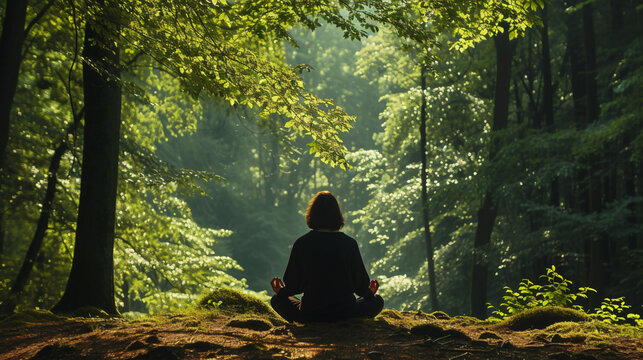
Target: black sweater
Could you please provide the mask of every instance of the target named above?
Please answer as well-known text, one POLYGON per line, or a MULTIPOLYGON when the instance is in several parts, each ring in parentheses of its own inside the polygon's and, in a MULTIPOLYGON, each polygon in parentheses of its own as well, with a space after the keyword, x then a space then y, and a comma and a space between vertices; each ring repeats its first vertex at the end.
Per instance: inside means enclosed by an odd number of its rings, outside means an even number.
POLYGON ((354 239, 341 232, 329 232, 311 231, 295 241, 283 279, 286 286, 279 291, 278 296, 288 297, 303 292, 301 309, 304 317, 311 319, 316 318, 327 318, 334 314, 345 312, 350 312, 355 303, 354 293, 365 298, 370 298, 374 296, 369 288, 370 280, 362 260, 357 243, 354 239))

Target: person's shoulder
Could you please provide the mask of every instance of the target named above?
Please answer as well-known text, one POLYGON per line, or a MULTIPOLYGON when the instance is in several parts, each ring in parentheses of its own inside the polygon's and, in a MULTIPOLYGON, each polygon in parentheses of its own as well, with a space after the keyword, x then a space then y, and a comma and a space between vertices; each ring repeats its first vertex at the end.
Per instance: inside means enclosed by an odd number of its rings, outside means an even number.
POLYGON ((357 241, 352 237, 348 235, 343 232, 338 232, 339 236, 345 241, 354 246, 358 246, 357 241))
POLYGON ((340 231, 336 233, 343 237, 350 240, 354 241, 356 240, 352 237, 341 231, 340 231))
POLYGON ((301 236, 294 242, 293 247, 309 242, 312 239, 313 235, 313 231, 310 231, 305 234, 301 236))

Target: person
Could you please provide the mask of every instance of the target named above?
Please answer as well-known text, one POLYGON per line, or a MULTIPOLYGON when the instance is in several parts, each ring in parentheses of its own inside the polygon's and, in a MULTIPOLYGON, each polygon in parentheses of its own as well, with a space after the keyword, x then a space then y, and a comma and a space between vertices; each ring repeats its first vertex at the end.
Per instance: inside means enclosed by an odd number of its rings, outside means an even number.
POLYGON ((376 294, 379 287, 377 280, 370 281, 362 260, 357 242, 349 236, 339 231, 345 223, 337 199, 329 191, 323 191, 316 194, 309 204, 306 214, 306 222, 311 231, 297 239, 293 245, 288 263, 283 278, 272 278, 271 285, 276 294, 271 299, 272 308, 286 320, 292 322, 338 321, 352 317, 374 317, 382 310, 384 303, 382 297, 376 294), (304 293, 300 300, 293 295, 304 293), (361 297, 356 300, 354 293, 361 297))

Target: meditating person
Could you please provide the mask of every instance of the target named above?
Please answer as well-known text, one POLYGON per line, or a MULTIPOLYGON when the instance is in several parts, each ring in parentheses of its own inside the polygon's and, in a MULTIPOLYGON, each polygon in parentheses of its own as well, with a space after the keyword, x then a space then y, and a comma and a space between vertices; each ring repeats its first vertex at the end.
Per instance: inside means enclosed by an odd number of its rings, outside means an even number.
POLYGON ((296 240, 293 246, 283 279, 272 278, 271 285, 276 294, 272 297, 271 304, 274 310, 288 321, 304 322, 327 321, 337 321, 352 317, 374 317, 382 310, 384 302, 381 296, 376 295, 379 285, 376 280, 369 281, 369 276, 364 266, 357 243, 353 238, 339 231, 345 223, 337 200, 330 192, 321 191, 310 201, 306 214, 306 222, 311 231, 296 240), (303 293, 301 300, 292 295, 303 293), (356 300, 354 293, 361 297, 356 300))

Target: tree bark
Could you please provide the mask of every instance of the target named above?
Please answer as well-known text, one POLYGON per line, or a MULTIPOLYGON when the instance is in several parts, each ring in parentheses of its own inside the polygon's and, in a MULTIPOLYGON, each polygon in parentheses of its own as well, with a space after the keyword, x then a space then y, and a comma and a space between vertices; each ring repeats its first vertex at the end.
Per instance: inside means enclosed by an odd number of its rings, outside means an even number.
POLYGON ((117 314, 114 299, 113 251, 118 169, 119 142, 121 118, 121 88, 116 79, 120 76, 119 63, 119 50, 116 44, 118 38, 119 22, 116 5, 102 3, 98 17, 87 21, 85 31, 83 75, 85 114, 83 157, 80 195, 73 263, 64 294, 52 311, 66 313, 82 307, 90 306, 99 308, 110 314, 117 314))
POLYGON ((426 134, 426 120, 427 116, 426 107, 426 70, 423 63, 421 66, 421 89, 422 93, 421 98, 420 121, 420 145, 421 167, 421 173, 420 177, 421 183, 421 201, 424 230, 428 264, 429 296, 432 310, 437 311, 439 307, 437 296, 434 259, 434 252, 430 229, 430 216, 427 195, 427 184, 428 178, 427 173, 426 134))
MULTIPOLYGON (((542 47, 542 63, 543 85, 543 111, 545 127, 549 131, 553 131, 554 119, 553 100, 554 94, 552 83, 551 64, 550 49, 548 31, 548 16, 547 12, 549 5, 545 5, 542 12, 542 16, 543 26, 541 31, 542 47)), ((559 181, 557 176, 555 176, 550 185, 550 206, 559 206, 560 202, 560 196, 559 181)))
MULTIPOLYGON (((0 177, 5 170, 6 152, 9 136, 10 115, 17 84, 20 66, 22 59, 21 53, 25 35, 24 27, 26 18, 27 0, 7 1, 4 15, 2 33, 0 37, 0 68, 0 177)), ((0 202, 0 254, 4 252, 5 230, 5 212, 8 206, 5 201, 0 202)))
MULTIPOLYGON (((495 222, 496 214, 491 189, 487 189, 478 214, 478 221, 474 244, 474 251, 471 298, 471 315, 480 318, 486 318, 487 288, 487 268, 486 259, 481 259, 482 248, 490 243, 491 236, 495 222)), ((512 57, 512 51, 508 36, 508 26, 504 24, 505 31, 494 38, 497 58, 497 68, 492 131, 492 135, 507 127, 508 121, 508 108, 510 96, 511 65, 512 57)), ((499 138, 493 136, 489 154, 489 162, 493 160, 501 145, 499 138)))
POLYGON ((62 140, 55 150, 49 165, 47 186, 44 198, 42 202, 40 215, 35 232, 18 275, 12 285, 8 298, 4 302, 0 312, 9 313, 14 311, 18 297, 25 287, 37 258, 40 252, 46 232, 56 190, 57 180, 57 174, 62 158, 69 148, 68 140, 68 136, 74 134, 79 124, 83 109, 80 114, 74 115, 74 119, 66 131, 62 140))
POLYGON ((541 31, 542 45, 542 62, 543 84, 543 107, 544 123, 547 128, 552 128, 554 120, 553 99, 553 91, 551 69, 550 49, 548 31, 548 20, 547 9, 549 5, 547 5, 543 8, 542 15, 543 26, 541 31))
MULTIPOLYGON (((583 33, 585 48, 586 78, 586 93, 587 97, 586 106, 586 124, 590 124, 598 120, 599 112, 598 94, 596 76, 597 72, 595 39, 593 19, 593 12, 591 4, 585 4, 582 9, 583 27, 583 33)), ((604 235, 598 235, 598 238, 593 240, 590 245, 589 263, 589 274, 590 286, 597 290, 597 294, 590 298, 590 307, 597 307, 603 297, 606 280, 606 255, 607 241, 604 235)), ((602 207, 602 184, 600 172, 599 155, 595 154, 590 156, 590 160, 589 213, 597 213, 601 211, 602 207)))
POLYGON ((14 0, 7 2, 4 17, 2 34, 0 40, 0 79, 0 170, 4 169, 9 133, 9 118, 18 79, 19 69, 22 59, 21 53, 25 35, 24 29, 26 16, 27 0, 14 0))

